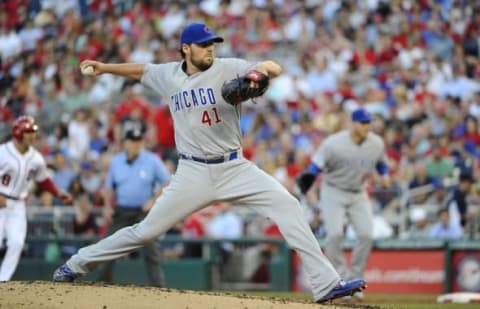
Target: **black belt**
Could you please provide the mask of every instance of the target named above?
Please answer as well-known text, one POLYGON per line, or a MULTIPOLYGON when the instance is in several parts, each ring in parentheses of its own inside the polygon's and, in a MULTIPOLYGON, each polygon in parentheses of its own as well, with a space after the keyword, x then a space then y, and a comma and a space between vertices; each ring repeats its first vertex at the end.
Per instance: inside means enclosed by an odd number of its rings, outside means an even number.
POLYGON ((142 210, 143 205, 138 206, 124 205, 117 205, 117 209, 128 211, 137 211, 142 210))
POLYGON ((332 184, 333 183, 327 182, 326 181, 327 185, 328 185, 337 189, 351 193, 355 193, 356 194, 362 192, 362 190, 361 189, 357 190, 353 189, 345 189, 332 184))
POLYGON ((5 197, 5 198, 17 201, 21 200, 21 198, 19 198, 7 195, 8 194, 0 193, 0 195, 5 197))
POLYGON ((127 213, 134 213, 139 212, 144 210, 142 208, 143 206, 144 205, 136 207, 131 207, 119 205, 118 204, 116 208, 115 206, 116 211, 127 213))
POLYGON ((190 160, 207 164, 217 164, 222 163, 233 160, 238 158, 238 151, 236 151, 231 153, 224 156, 214 158, 210 158, 208 159, 195 156, 191 156, 183 154, 180 154, 180 158, 183 159, 190 160))

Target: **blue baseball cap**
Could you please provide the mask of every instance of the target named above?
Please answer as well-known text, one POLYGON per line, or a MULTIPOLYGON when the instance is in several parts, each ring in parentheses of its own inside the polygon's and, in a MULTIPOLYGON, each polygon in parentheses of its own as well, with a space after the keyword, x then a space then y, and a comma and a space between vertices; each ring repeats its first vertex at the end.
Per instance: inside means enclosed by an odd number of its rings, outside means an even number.
POLYGON ((358 108, 352 113, 351 117, 352 121, 364 123, 369 123, 372 121, 372 117, 370 113, 366 110, 363 108, 358 108))
POLYGON ((183 31, 181 35, 180 42, 181 45, 186 44, 199 43, 203 43, 211 41, 218 43, 224 42, 223 38, 213 33, 209 27, 203 23, 196 23, 192 23, 186 26, 183 31))

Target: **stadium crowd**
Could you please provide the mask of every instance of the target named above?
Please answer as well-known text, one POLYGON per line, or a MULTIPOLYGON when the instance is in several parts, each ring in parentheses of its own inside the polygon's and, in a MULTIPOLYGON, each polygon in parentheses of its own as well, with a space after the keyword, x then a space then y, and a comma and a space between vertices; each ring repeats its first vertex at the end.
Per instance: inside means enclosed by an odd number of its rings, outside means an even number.
MULTIPOLYGON (((317 208, 320 178, 305 198, 300 197, 294 178, 309 164, 312 152, 328 135, 347 127, 350 111, 361 105, 375 115, 372 129, 385 139, 394 186, 388 192, 377 187, 373 175, 369 191, 374 201, 376 217, 376 237, 480 238, 480 188, 477 181, 480 153, 480 9, 467 0, 356 0, 213 0, 181 1, 49 0, 39 1, 12 0, 0 2, 0 139, 8 139, 9 125, 15 117, 24 114, 33 115, 41 126, 37 148, 47 157, 55 183, 75 196, 77 207, 88 210, 102 208, 102 189, 111 156, 121 149, 122 133, 128 126, 139 125, 144 129, 146 147, 158 153, 173 174, 177 161, 172 120, 164 100, 138 83, 109 75, 94 78, 82 76, 77 64, 86 58, 109 62, 161 62, 179 59, 179 31, 186 22, 204 21, 228 40, 217 46, 217 56, 240 56, 253 61, 272 58, 284 65, 284 74, 272 82, 267 93, 257 103, 245 102, 241 121, 245 156, 276 177, 292 192, 301 199, 312 227, 318 237, 323 237, 321 210, 317 208)), ((209 229, 203 225, 222 212, 214 206, 187 219, 178 229, 185 236, 205 236, 209 229)), ((239 209, 235 218, 242 221, 244 234, 276 234, 271 227, 239 209)), ((34 194, 28 204, 52 207, 60 204, 47 193, 34 194)), ((101 234, 106 228, 88 230, 101 234)))

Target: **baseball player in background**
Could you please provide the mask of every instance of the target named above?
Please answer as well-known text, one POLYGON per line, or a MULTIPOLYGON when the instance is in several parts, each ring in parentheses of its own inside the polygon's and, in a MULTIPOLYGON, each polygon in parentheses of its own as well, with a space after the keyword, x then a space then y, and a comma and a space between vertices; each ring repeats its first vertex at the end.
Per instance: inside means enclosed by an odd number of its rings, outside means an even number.
MULTIPOLYGON (((311 165, 298 178, 297 182, 302 193, 306 193, 321 172, 322 180, 320 199, 320 203, 327 233, 326 238, 326 254, 341 276, 348 278, 363 278, 366 265, 373 242, 373 221, 372 208, 366 190, 366 179, 376 169, 381 176, 382 187, 386 188, 390 186, 390 181, 384 142, 381 137, 370 131, 371 116, 364 108, 358 108, 351 114, 352 128, 329 136, 319 147, 314 154, 311 165), (341 245, 347 218, 349 219, 357 236, 356 244, 353 250, 350 269, 348 273, 341 245)), ((360 291, 353 295, 359 298, 364 297, 360 291)))
MULTIPOLYGON (((203 23, 192 23, 184 28, 180 38, 180 52, 184 61, 158 64, 108 64, 90 60, 83 61, 80 66, 83 71, 93 75, 108 73, 136 79, 157 92, 168 102, 174 122, 176 144, 180 157, 178 167, 170 182, 145 218, 139 224, 124 228, 95 244, 81 249, 53 273, 53 280, 70 282, 94 269, 100 263, 119 258, 157 238, 184 217, 217 201, 227 201, 253 209, 270 218, 277 224, 288 244, 300 254, 310 278, 315 301, 322 302, 354 293, 366 287, 364 280, 343 281, 329 261, 322 253, 319 245, 303 216, 299 202, 278 182, 242 156, 240 122, 241 104, 234 105, 227 103, 222 94, 222 85, 253 70, 274 79, 283 71, 280 65, 271 60, 252 64, 239 58, 215 58, 215 43, 223 42, 223 38, 216 35, 203 23)), ((251 88, 259 87, 253 81, 251 88)))
POLYGON ((6 237, 6 252, 0 267, 0 281, 9 281, 14 273, 19 261, 25 240, 27 229, 26 208, 25 201, 28 193, 27 189, 29 180, 33 180, 37 182, 41 189, 46 190, 62 200, 66 204, 70 204, 72 201, 70 194, 59 190, 47 174, 47 168, 44 159, 40 153, 32 146, 35 140, 38 127, 33 118, 28 116, 21 116, 14 122, 12 130, 12 140, 0 145, 0 245, 6 237))

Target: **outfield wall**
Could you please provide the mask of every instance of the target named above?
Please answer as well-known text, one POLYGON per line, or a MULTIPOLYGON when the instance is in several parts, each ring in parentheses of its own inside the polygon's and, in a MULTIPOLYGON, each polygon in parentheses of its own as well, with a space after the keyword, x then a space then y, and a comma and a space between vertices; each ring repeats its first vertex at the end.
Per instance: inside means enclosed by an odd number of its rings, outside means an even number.
MULTIPOLYGON (((480 241, 454 241, 430 240, 380 240, 375 242, 374 247, 368 262, 365 274, 369 292, 378 293, 411 293, 418 294, 468 291, 473 292, 480 292, 480 241)), ((351 258, 351 249, 354 242, 344 242, 345 256, 348 265, 351 258)), ((292 286, 308 288, 308 284, 296 282, 292 286)), ((304 278, 297 273, 300 266, 294 266, 296 273, 292 278, 304 278)))
MULTIPOLYGON (((308 290, 308 281, 301 269, 301 260, 286 245, 284 241, 276 238, 244 238, 236 240, 216 239, 193 239, 187 240, 177 237, 168 237, 158 242, 195 243, 201 244, 203 248, 203 255, 197 258, 184 258, 165 261, 162 266, 165 273, 167 287, 200 290, 251 290, 302 291, 308 290), (219 243, 227 241, 233 242, 236 249, 234 256, 227 267, 220 267, 219 243), (255 252, 263 252, 264 247, 272 251, 267 261, 264 255, 255 252), (265 266, 257 260, 266 260, 265 266)), ((416 293, 420 294, 431 293, 437 294, 445 292, 462 291, 480 292, 480 241, 460 241, 450 242, 434 240, 384 240, 376 242, 367 266, 366 277, 371 293, 416 293)), ((27 252, 42 243, 46 248, 42 256, 23 256, 12 280, 50 280, 52 271, 69 256, 68 252, 62 252, 68 247, 70 251, 95 241, 97 238, 70 238, 54 236, 50 237, 32 237, 27 240, 27 252)), ((114 274, 114 283, 149 285, 141 253, 118 261, 114 274)), ((344 242, 346 260, 350 261, 352 242, 344 242)), ((89 281, 96 281, 96 271, 83 279, 89 281)))

